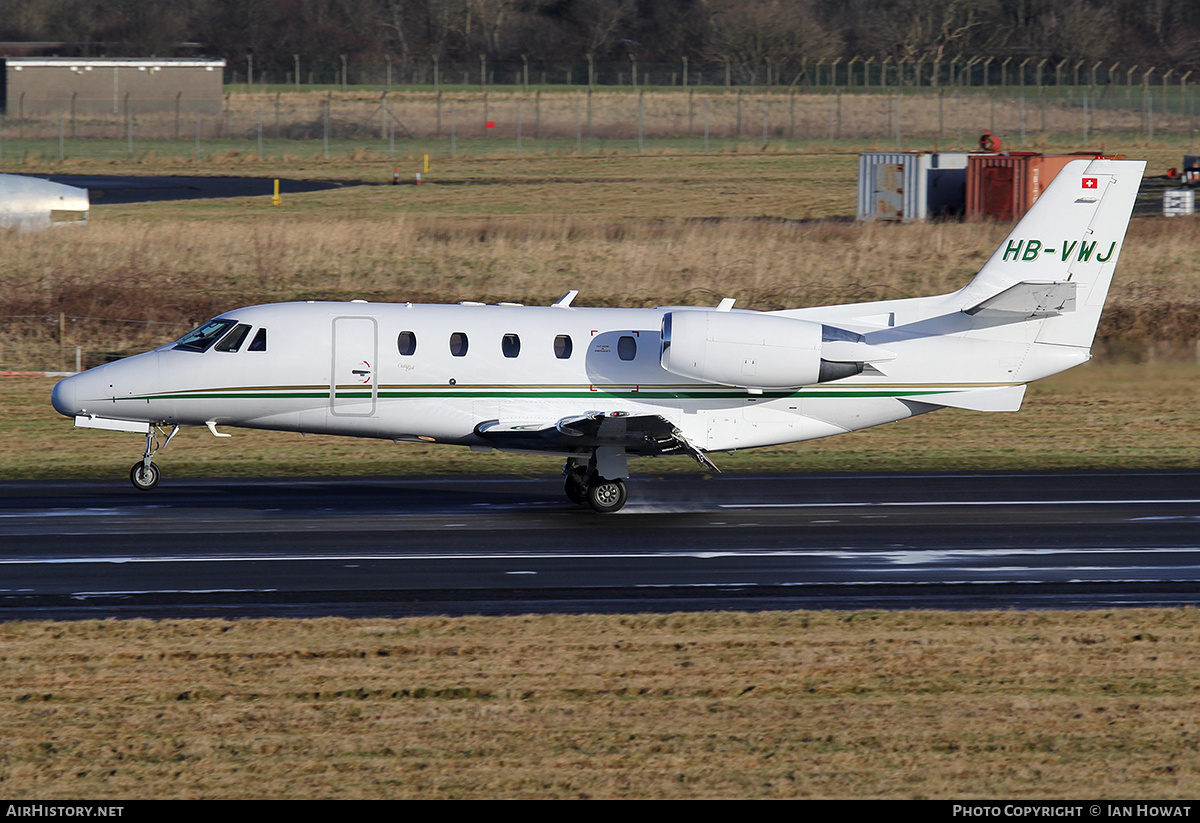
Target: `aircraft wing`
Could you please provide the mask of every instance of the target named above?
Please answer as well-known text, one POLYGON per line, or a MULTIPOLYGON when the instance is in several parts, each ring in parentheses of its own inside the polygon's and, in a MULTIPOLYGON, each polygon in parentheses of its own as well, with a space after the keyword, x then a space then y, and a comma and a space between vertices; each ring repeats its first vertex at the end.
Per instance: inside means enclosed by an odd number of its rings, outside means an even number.
POLYGON ((477 424, 475 434, 494 448, 539 451, 587 452, 604 447, 620 448, 632 456, 657 456, 686 453, 702 465, 715 471, 720 471, 704 453, 689 442, 675 425, 661 415, 635 414, 618 411, 611 412, 591 411, 580 415, 567 417, 554 421, 537 420, 519 421, 490 420, 477 424))

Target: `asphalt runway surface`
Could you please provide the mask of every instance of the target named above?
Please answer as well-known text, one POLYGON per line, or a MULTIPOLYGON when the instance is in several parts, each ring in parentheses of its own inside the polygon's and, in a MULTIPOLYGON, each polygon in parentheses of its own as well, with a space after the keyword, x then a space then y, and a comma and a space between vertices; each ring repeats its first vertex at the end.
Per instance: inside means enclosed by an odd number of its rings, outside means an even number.
MULTIPOLYGON (((265 196, 272 196, 274 189, 273 178, 219 177, 65 175, 42 176, 54 182, 88 190, 91 205, 120 204, 177 200, 265 196)), ((363 184, 355 181, 329 181, 280 179, 280 195, 318 191, 363 184)))
POLYGON ((123 481, 49 481, 0 483, 0 619, 65 619, 113 617, 398 616, 438 614, 617 613, 710 610, 924 608, 1106 608, 1200 603, 1200 473, 635 476, 630 482, 630 503, 616 515, 598 515, 565 501, 559 476, 272 480, 171 480, 164 483, 152 492, 139 492, 123 481))

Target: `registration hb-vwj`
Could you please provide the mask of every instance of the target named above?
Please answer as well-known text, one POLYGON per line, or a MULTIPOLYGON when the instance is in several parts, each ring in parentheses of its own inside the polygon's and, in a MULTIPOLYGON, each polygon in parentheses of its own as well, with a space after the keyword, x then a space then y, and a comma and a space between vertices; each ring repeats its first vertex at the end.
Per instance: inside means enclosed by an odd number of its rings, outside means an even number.
POLYGON ((574 307, 574 291, 548 306, 462 304, 442 305, 306 302, 265 305, 227 311, 172 344, 63 379, 53 390, 53 406, 80 427, 145 433, 146 450, 130 472, 134 486, 152 489, 161 475, 152 457, 181 427, 228 426, 447 444, 564 456, 567 496, 604 513, 624 506, 629 457, 686 454, 711 468, 710 454, 830 436, 898 420, 947 406, 993 412, 1019 409, 1027 383, 1086 362, 1143 174, 1144 162, 1084 158, 1068 164, 970 282, 952 294, 868 303, 762 312, 737 310, 729 298, 717 306, 610 309, 574 307))

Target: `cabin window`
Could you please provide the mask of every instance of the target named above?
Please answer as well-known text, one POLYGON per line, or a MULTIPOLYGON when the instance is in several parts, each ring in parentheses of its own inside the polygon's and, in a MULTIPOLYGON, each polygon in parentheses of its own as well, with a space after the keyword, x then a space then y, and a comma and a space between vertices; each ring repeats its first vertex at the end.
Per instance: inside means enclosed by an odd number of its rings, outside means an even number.
POLYGON ((554 353, 556 358, 561 359, 568 359, 571 357, 573 346, 571 337, 567 335, 557 335, 554 341, 554 353))
POLYGON ((267 350, 267 331, 265 327, 261 327, 257 332, 247 351, 264 352, 267 350))
POLYGON ((415 333, 411 331, 403 331, 398 336, 397 341, 398 353, 404 356, 411 356, 416 352, 417 340, 415 333))
POLYGON ((520 349, 520 340, 518 335, 513 333, 508 333, 503 336, 502 341, 502 352, 505 358, 515 358, 519 355, 520 349))
POLYGON ((468 338, 465 332, 454 332, 450 338, 450 351, 453 356, 457 357, 461 357, 466 355, 468 348, 468 338))
POLYGON ((205 352, 231 328, 236 324, 231 320, 212 320, 179 339, 174 348, 188 351, 205 352))
POLYGON ((635 359, 637 350, 636 339, 631 336, 621 336, 618 341, 617 350, 619 358, 624 361, 631 361, 635 359))
POLYGON ((215 346, 215 350, 225 352, 234 352, 238 351, 248 334, 251 327, 246 324, 238 324, 235 328, 223 337, 219 343, 215 346))

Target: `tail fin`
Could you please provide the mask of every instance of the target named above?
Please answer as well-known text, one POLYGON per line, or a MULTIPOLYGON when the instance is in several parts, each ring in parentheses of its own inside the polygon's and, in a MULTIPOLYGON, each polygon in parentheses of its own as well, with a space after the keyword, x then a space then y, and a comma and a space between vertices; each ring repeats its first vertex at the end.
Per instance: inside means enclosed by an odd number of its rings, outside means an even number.
POLYGON ((1036 342, 1090 349, 1145 169, 1145 161, 1090 160, 1080 159, 1065 166, 962 293, 966 312, 1024 312, 1024 319, 1043 318, 1036 342))

